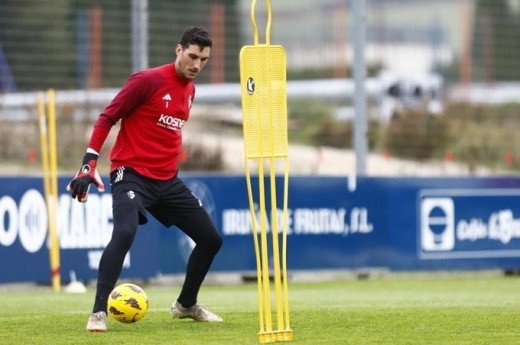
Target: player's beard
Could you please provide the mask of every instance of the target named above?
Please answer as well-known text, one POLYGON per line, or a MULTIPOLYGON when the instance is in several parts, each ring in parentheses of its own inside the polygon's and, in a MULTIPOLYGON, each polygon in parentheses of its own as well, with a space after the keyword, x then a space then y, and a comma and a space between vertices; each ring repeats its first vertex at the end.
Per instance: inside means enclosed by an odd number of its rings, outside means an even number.
POLYGON ((197 70, 184 65, 181 61, 176 61, 175 66, 176 69, 178 74, 184 79, 188 80, 192 80, 196 78, 200 72, 200 70, 197 70))
POLYGON ((185 71, 184 76, 186 79, 190 79, 192 80, 196 78, 198 76, 199 72, 198 70, 195 70, 187 68, 185 71))

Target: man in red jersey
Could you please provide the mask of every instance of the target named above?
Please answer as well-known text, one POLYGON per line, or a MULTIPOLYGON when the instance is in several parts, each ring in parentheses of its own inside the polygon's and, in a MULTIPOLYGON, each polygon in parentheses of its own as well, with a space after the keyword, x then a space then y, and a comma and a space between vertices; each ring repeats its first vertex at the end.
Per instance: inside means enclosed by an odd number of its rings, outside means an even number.
POLYGON ((222 318, 197 304, 197 297, 202 283, 222 243, 222 239, 201 203, 177 176, 182 142, 182 127, 188 119, 195 92, 193 81, 204 67, 210 56, 212 41, 207 31, 197 27, 191 27, 186 29, 175 48, 176 58, 174 62, 135 73, 128 80, 95 122, 81 168, 66 188, 80 202, 86 202, 90 185, 94 183, 101 192, 105 189, 96 169, 99 153, 112 127, 120 120, 121 124, 111 155, 110 181, 112 190, 114 228, 112 236, 100 259, 96 293, 93 309, 87 324, 87 331, 100 332, 106 331, 107 299, 121 272, 124 259, 133 242, 138 226, 147 222, 148 212, 167 227, 176 226, 196 243, 188 262, 185 279, 180 294, 170 307, 173 318, 191 318, 197 321, 222 322, 222 318))

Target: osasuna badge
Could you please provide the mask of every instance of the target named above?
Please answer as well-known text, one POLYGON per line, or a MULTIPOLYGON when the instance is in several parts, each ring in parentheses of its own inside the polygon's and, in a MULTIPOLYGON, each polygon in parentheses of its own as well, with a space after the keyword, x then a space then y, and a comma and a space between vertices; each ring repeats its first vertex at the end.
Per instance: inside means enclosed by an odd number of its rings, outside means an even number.
POLYGON ((255 90, 255 82, 253 78, 251 77, 250 76, 247 80, 247 86, 246 84, 247 91, 249 95, 253 95, 255 90))

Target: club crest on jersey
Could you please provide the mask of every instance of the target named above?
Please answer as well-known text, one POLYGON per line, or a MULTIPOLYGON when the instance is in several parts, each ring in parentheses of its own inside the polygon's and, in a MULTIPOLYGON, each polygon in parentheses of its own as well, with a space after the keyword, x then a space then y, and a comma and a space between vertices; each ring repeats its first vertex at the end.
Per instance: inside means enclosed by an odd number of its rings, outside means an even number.
POLYGON ((157 124, 158 126, 172 130, 177 131, 181 130, 184 125, 186 121, 170 115, 162 114, 159 117, 157 124))

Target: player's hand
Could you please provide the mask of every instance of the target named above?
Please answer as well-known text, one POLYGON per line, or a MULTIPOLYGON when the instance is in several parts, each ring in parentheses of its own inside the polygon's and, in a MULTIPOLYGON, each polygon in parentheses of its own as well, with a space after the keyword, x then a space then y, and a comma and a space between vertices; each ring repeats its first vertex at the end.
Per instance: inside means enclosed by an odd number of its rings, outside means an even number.
POLYGON ((75 176, 67 186, 67 190, 71 193, 72 197, 83 203, 87 202, 88 196, 89 191, 91 183, 95 184, 99 192, 103 192, 105 189, 104 185, 98 173, 96 168, 97 164, 98 155, 91 153, 86 153, 83 160, 82 166, 75 176))

